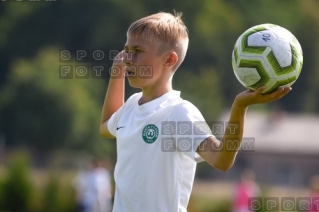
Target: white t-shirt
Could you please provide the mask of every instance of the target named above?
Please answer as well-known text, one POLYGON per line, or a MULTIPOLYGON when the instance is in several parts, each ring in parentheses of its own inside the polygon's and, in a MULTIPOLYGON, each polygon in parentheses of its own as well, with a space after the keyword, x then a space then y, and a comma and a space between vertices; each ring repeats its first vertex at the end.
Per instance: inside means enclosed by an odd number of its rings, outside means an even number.
POLYGON ((196 162, 203 161, 196 152, 197 148, 201 142, 212 135, 199 110, 191 103, 182 99, 179 91, 171 91, 156 99, 140 106, 138 102, 142 95, 141 93, 134 94, 124 104, 108 121, 108 129, 117 139, 117 161, 114 175, 116 187, 113 212, 185 212, 187 207, 193 183, 196 167, 196 162))

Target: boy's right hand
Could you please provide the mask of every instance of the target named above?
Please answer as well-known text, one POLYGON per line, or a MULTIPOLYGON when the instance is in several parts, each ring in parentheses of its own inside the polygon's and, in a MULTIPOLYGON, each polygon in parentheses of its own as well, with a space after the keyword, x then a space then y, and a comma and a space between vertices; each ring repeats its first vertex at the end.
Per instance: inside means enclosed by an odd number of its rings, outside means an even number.
POLYGON ((122 51, 117 54, 113 59, 113 65, 118 66, 122 66, 124 65, 123 61, 125 54, 123 49, 122 51))
POLYGON ((117 54, 113 59, 113 64, 109 71, 112 79, 124 79, 124 65, 123 61, 125 54, 123 49, 122 51, 117 54))
POLYGON ((106 94, 102 111, 100 129, 100 134, 104 137, 110 138, 114 138, 114 135, 109 131, 108 126, 108 122, 111 117, 124 103, 124 92, 125 88, 124 65, 125 65, 123 61, 125 54, 124 50, 123 50, 117 54, 113 59, 113 64, 111 68, 109 69, 110 75, 110 80, 108 86, 108 88, 106 94))

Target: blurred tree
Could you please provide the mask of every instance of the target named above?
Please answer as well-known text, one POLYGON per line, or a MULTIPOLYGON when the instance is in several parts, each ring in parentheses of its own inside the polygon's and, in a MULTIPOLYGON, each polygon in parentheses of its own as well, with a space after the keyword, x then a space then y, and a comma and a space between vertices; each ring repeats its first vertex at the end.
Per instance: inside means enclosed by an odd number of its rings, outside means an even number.
POLYGON ((29 158, 25 154, 21 153, 16 153, 10 160, 8 168, 8 173, 3 183, 3 187, 2 204, 4 204, 0 206, 0 210, 11 211, 29 211, 30 206, 33 192, 32 185, 30 180, 29 165, 29 158))
POLYGON ((219 87, 219 80, 218 76, 213 68, 209 67, 201 70, 196 74, 193 73, 186 70, 178 70, 175 74, 176 76, 174 77, 176 81, 174 89, 181 91, 181 96, 182 98, 191 102, 200 110, 204 117, 206 121, 216 121, 221 114, 222 110, 222 101, 223 101, 219 87))
POLYGON ((8 79, 7 86, 0 93, 1 100, 0 113, 1 118, 0 123, 0 127, 7 137, 9 146, 27 145, 33 148, 44 151, 49 151, 59 148, 67 147, 72 148, 84 148, 89 151, 100 148, 95 146, 103 140, 98 134, 100 115, 104 93, 103 84, 103 79, 76 79, 73 75, 72 79, 59 79, 59 60, 56 59, 60 53, 57 49, 48 48, 43 50, 32 60, 17 60, 13 63, 12 70, 8 79))
POLYGON ((319 5, 318 1, 312 0, 308 1, 302 1, 302 7, 301 7, 305 17, 305 21, 299 25, 300 29, 300 37, 308 40, 302 40, 302 45, 304 52, 304 59, 305 57, 304 65, 303 80, 300 84, 299 89, 304 91, 302 97, 302 101, 294 102, 304 111, 314 113, 319 113, 319 99, 317 98, 319 95, 319 62, 317 58, 319 57, 319 41, 318 37, 319 31, 318 27, 312 27, 318 25, 319 21, 319 15, 318 13, 319 5), (305 37, 301 35, 308 35, 305 37))
POLYGON ((242 31, 243 25, 244 24, 242 15, 237 9, 227 2, 220 0, 215 0, 212 7, 212 2, 208 0, 204 0, 199 12, 195 16, 195 22, 189 34, 193 35, 194 39, 193 43, 198 47, 193 49, 193 53, 195 57, 193 60, 197 59, 197 67, 206 66, 214 66, 220 79, 220 84, 222 95, 229 98, 225 98, 225 104, 229 109, 236 94, 240 91, 244 90, 235 77, 232 71, 231 62, 231 55, 233 47, 237 38, 242 31))
POLYGON ((61 201, 59 198, 59 185, 58 180, 52 177, 51 176, 44 190, 44 193, 42 203, 43 201, 43 211, 48 212, 52 212, 61 211, 61 201))
MULTIPOLYGON (((1 2, 0 11, 0 90, 0 131, 5 131, 9 145, 31 145, 39 149, 50 150, 60 147, 85 148, 91 151, 101 151, 106 149, 114 155, 116 154, 111 150, 116 144, 102 140, 98 134, 98 122, 107 84, 103 84, 104 80, 58 80, 58 71, 59 62, 58 53, 46 49, 43 54, 38 52, 48 46, 63 49, 84 49, 88 50, 101 49, 107 52, 122 49, 126 39, 126 30, 132 22, 147 15, 161 11, 168 12, 178 11, 184 14, 183 18, 189 30, 190 40, 189 49, 184 62, 180 68, 193 77, 191 84, 185 83, 184 77, 175 77, 174 82, 183 92, 184 98, 194 102, 210 120, 216 117, 215 111, 211 118, 206 105, 217 107, 216 111, 228 109, 237 93, 244 89, 234 76, 231 65, 231 55, 235 41, 241 33, 251 26, 263 23, 273 23, 283 26, 295 34, 302 46, 304 53, 304 67, 298 80, 293 86, 293 91, 279 102, 282 108, 289 111, 300 112, 305 111, 318 113, 319 101, 315 97, 319 90, 318 63, 316 59, 319 53, 318 42, 318 13, 319 5, 316 0, 301 1, 297 0, 264 0, 254 1, 246 0, 236 1, 228 0, 202 1, 196 2, 189 0, 179 1, 157 0, 152 1, 144 0, 130 4, 123 0, 111 0, 79 1, 64 1, 36 3, 24 2, 1 2), (201 90, 204 86, 209 91, 214 89, 219 103, 214 105, 206 98, 196 98, 197 94, 208 95, 201 90), (202 71, 209 72, 219 81, 217 88, 214 81, 211 88, 208 81, 203 81, 202 71)), ((126 98, 137 90, 126 86, 126 98)), ((109 67, 112 62, 107 56, 104 66, 109 67)), ((182 71, 178 71, 176 75, 180 75, 182 71)), ((89 66, 95 62, 89 61, 89 66)))
MULTIPOLYGON (((102 49, 106 51, 123 48, 126 38, 126 31, 130 23, 141 17, 160 11, 173 12, 174 9, 184 13, 184 19, 190 33, 190 47, 184 63, 182 67, 195 73, 203 67, 214 66, 219 76, 222 95, 226 97, 224 103, 229 108, 236 94, 244 89, 237 81, 232 72, 230 60, 233 46, 237 38, 243 31, 252 26, 263 23, 275 23, 288 29, 296 35, 304 50, 305 57, 304 70, 312 74, 302 74, 295 84, 293 93, 280 101, 288 111, 299 111, 306 110, 315 112, 316 104, 310 97, 316 94, 314 84, 318 84, 318 78, 311 77, 316 71, 314 64, 315 56, 319 50, 314 47, 318 40, 317 32, 309 33, 303 33, 310 29, 316 29, 317 17, 316 12, 319 7, 318 3, 313 0, 308 1, 290 0, 263 0, 255 1, 243 0, 239 1, 223 0, 217 0, 213 2, 206 0, 195 3, 189 0, 182 1, 153 1, 143 0, 138 3, 128 4, 124 1, 104 0, 97 0, 93 3, 86 1, 72 1, 47 2, 45 4, 2 2, 0 10, 0 55, 1 59, 0 86, 6 79, 10 63, 18 57, 29 58, 34 56, 38 50, 48 45, 56 45, 69 49, 102 49)), ((127 94, 132 93, 134 89, 127 88, 127 94)), ((106 66, 110 66, 112 61, 106 60, 106 66)))

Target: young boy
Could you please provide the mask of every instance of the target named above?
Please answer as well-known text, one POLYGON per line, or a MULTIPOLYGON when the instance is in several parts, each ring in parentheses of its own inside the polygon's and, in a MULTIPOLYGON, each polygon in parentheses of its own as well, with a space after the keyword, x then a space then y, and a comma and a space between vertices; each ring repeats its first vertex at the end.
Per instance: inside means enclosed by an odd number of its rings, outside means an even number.
POLYGON ((217 169, 227 171, 233 164, 240 145, 237 146, 237 151, 226 151, 219 148, 227 141, 241 141, 243 134, 244 116, 249 105, 277 100, 287 94, 292 88, 280 88, 271 94, 261 95, 263 87, 254 92, 246 91, 237 95, 232 106, 229 121, 236 124, 236 134, 231 131, 235 128, 229 125, 226 129, 222 141, 218 141, 211 133, 200 112, 193 104, 180 98, 180 92, 172 89, 172 78, 175 72, 185 57, 188 45, 188 32, 179 14, 175 15, 161 12, 138 20, 131 25, 127 32, 127 41, 123 51, 114 59, 112 67, 115 73, 125 74, 131 86, 142 90, 142 92, 132 95, 124 104, 124 77, 111 76, 103 107, 100 130, 101 136, 117 139, 117 161, 114 175, 116 186, 113 212, 185 212, 187 207, 192 187, 197 162, 204 160, 217 169), (150 66, 152 73, 151 77, 145 77, 145 70, 150 66))

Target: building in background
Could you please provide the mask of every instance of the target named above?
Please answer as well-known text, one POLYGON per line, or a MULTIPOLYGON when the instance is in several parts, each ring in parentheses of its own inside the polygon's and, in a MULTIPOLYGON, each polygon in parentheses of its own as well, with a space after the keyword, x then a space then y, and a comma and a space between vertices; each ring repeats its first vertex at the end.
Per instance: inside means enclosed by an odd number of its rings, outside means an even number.
MULTIPOLYGON (((234 166, 228 171, 224 173, 213 169, 210 169, 206 176, 218 180, 224 180, 237 181, 242 171, 247 168, 254 170, 256 176, 256 180, 260 183, 271 185, 277 185, 297 187, 306 187, 312 176, 319 174, 319 117, 314 115, 288 114, 279 110, 275 110, 271 113, 263 113, 251 111, 247 112, 245 124, 244 138, 246 138, 245 142, 250 141, 254 143, 247 143, 241 149, 237 156, 234 166)), ((227 120, 228 113, 221 117, 221 120, 227 120)))

